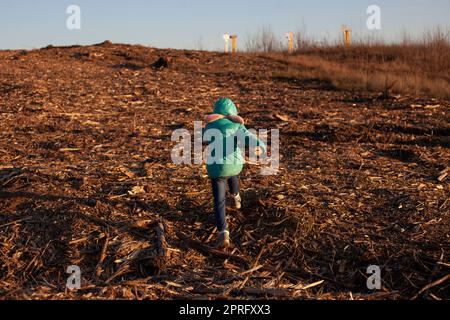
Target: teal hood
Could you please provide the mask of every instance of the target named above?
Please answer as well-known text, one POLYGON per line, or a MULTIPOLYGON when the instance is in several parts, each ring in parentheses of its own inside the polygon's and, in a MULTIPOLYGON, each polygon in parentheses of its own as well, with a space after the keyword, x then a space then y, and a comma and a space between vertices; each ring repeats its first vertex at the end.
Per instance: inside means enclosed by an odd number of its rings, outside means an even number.
POLYGON ((214 106, 214 113, 216 114, 220 114, 224 116, 236 116, 238 115, 238 111, 236 106, 231 99, 227 98, 222 98, 217 101, 214 106))

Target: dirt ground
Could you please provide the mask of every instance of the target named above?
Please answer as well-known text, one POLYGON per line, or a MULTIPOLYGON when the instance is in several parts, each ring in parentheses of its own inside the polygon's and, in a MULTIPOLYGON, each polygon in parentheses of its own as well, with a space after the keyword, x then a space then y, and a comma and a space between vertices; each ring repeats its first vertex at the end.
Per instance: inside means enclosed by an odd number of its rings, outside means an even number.
POLYGON ((52 47, 31 51, 0 51, 0 299, 207 299, 211 298, 342 299, 450 299, 449 182, 450 144, 449 101, 407 96, 382 97, 377 94, 340 91, 323 82, 274 77, 274 72, 288 66, 264 56, 239 54, 233 57, 218 53, 151 49, 139 46, 117 45, 106 42, 97 46, 60 48, 52 47), (215 240, 210 184, 201 166, 175 166, 171 160, 171 133, 178 128, 193 130, 193 122, 211 111, 214 101, 224 95, 236 101, 249 128, 280 129, 281 168, 277 176, 259 176, 259 165, 247 165, 241 177, 243 208, 241 212, 228 210, 233 246, 227 253, 210 249, 215 240), (66 290, 67 266, 80 266, 83 287, 77 291, 66 290), (382 290, 372 291, 366 287, 367 271, 369 265, 381 266, 382 290), (157 70, 151 65, 161 57, 171 57, 169 67, 157 70))

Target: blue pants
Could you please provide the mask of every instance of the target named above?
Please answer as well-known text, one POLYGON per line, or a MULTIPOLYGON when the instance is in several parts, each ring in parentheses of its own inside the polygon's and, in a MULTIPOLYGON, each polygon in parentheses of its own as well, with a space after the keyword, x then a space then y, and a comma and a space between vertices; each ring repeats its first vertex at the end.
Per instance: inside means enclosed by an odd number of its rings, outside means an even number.
POLYGON ((212 179, 212 187, 214 198, 214 208, 215 212, 216 224, 218 231, 221 232, 227 230, 226 207, 226 189, 228 184, 231 195, 239 195, 239 185, 238 176, 233 177, 212 179))

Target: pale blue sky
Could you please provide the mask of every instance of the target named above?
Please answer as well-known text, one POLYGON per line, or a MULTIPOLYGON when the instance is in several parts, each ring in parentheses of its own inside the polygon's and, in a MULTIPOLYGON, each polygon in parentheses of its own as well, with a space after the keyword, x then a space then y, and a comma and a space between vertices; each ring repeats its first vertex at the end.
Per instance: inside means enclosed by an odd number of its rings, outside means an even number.
POLYGON ((341 25, 345 23, 351 26, 356 34, 365 35, 372 34, 366 28, 366 8, 372 4, 380 5, 382 12, 382 30, 371 32, 390 41, 400 36, 403 31, 418 34, 435 26, 450 27, 450 0, 275 0, 230 0, 226 1, 208 0, 79 0, 0 0, 0 49, 37 48, 50 44, 59 45, 98 43, 107 39, 114 42, 135 43, 165 48, 196 48, 200 40, 204 49, 218 49, 223 47, 222 33, 226 32, 239 34, 242 43, 246 35, 257 30, 260 26, 270 24, 275 32, 282 38, 286 31, 295 31, 305 25, 308 33, 320 38, 326 37, 333 39, 337 37, 341 25), (71 31, 66 28, 66 9, 70 4, 80 5, 82 12, 82 30, 71 31))

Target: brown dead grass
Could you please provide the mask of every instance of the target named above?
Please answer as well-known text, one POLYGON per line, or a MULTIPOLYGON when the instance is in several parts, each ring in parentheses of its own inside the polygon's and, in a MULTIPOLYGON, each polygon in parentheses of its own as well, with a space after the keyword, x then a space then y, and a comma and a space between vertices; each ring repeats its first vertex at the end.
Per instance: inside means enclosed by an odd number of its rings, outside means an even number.
POLYGON ((271 57, 279 61, 284 61, 285 68, 274 71, 273 76, 279 78, 305 80, 316 80, 325 81, 336 88, 348 90, 362 90, 389 93, 423 95, 439 98, 450 98, 450 45, 445 41, 420 44, 386 45, 376 45, 372 46, 363 44, 348 48, 339 47, 317 48, 311 48, 292 56, 287 56, 280 53, 272 53, 271 57))

